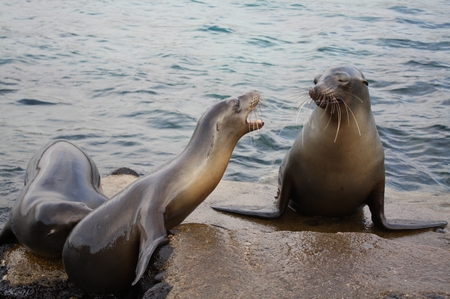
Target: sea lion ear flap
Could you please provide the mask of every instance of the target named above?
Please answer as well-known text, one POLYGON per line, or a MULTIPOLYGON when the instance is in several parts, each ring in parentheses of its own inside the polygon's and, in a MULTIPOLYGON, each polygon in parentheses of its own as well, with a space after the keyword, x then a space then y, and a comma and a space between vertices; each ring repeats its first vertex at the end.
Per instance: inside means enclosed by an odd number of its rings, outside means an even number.
POLYGON ((219 121, 217 121, 216 124, 216 130, 219 131, 220 126, 221 122, 219 121))

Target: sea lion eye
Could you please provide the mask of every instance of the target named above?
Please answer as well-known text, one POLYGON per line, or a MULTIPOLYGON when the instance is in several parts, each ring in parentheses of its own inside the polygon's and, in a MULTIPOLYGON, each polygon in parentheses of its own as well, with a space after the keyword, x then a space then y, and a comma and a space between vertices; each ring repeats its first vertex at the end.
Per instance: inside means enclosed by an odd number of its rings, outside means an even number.
POLYGON ((369 86, 369 84, 367 80, 363 80, 363 83, 367 86, 369 86))
POLYGON ((341 73, 337 73, 336 76, 338 81, 342 83, 346 83, 349 82, 349 76, 345 75, 347 74, 341 73))

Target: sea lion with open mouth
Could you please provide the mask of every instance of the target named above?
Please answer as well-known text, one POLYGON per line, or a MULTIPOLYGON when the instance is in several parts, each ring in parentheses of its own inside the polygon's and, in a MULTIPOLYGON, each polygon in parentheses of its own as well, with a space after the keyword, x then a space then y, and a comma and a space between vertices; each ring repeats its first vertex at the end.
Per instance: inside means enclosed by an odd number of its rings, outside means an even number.
POLYGON ((251 92, 236 98, 232 98, 218 103, 209 109, 200 119, 191 139, 183 152, 171 162, 156 172, 137 180, 82 220, 71 233, 64 247, 63 254, 63 263, 70 280, 84 290, 94 293, 114 293, 136 284, 143 274, 156 247, 167 242, 167 231, 182 222, 215 188, 224 174, 234 148, 239 139, 247 133, 261 128, 264 124, 261 120, 247 121, 248 114, 254 110, 260 100, 258 93, 251 92))

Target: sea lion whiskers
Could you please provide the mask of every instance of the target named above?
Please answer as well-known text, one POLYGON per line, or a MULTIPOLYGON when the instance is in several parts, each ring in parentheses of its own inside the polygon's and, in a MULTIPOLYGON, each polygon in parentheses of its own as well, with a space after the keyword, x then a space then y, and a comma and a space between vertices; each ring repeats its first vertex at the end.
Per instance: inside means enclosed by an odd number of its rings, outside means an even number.
MULTIPOLYGON (((345 106, 347 111, 347 115, 348 115, 348 111, 350 112, 352 116, 355 121, 355 125, 356 124, 359 135, 360 137, 361 135, 361 131, 357 120, 355 115, 348 104, 343 101, 343 102, 345 106)), ((350 122, 349 120, 349 124, 350 126, 350 122)))
MULTIPOLYGON (((305 92, 303 103, 299 106, 297 116, 296 125, 298 122, 298 115, 299 115, 301 110, 305 108, 303 107, 307 105, 305 104, 308 104, 308 109, 306 110, 310 112, 309 113, 304 119, 303 124, 303 128, 309 120, 310 118, 311 110, 312 112, 311 106, 314 102, 307 92, 306 94, 305 92)), ((302 131, 303 133, 303 130, 302 131)), ((303 135, 302 136, 303 138, 303 135)))
POLYGON ((334 142, 335 144, 338 136, 338 135, 340 127, 341 121, 341 110, 339 105, 337 105, 339 104, 335 105, 337 109, 338 115, 338 123, 335 137, 334 142))
MULTIPOLYGON (((323 131, 325 131, 330 123, 332 118, 332 112, 331 114, 330 112, 328 121, 327 123, 323 129, 323 131)), ((321 116, 319 117, 321 118, 325 115, 328 108, 330 104, 331 103, 327 103, 324 109, 323 108, 323 112, 321 116)))
MULTIPOLYGON (((298 125, 298 120, 301 113, 304 109, 304 108, 308 103, 308 111, 311 111, 311 106, 312 102, 310 97, 309 97, 308 93, 302 93, 304 94, 296 95, 288 98, 293 100, 298 99, 299 105, 298 103, 297 107, 294 112, 292 112, 291 116, 285 120, 285 121, 279 133, 278 134, 279 137, 286 126, 289 120, 294 114, 295 112, 296 116, 296 120, 295 124, 298 125)), ((303 126, 304 124, 309 117, 306 117, 304 123, 303 121, 303 126)), ((284 103, 280 108, 280 109, 284 107, 285 105, 284 103)))
MULTIPOLYGON (((313 88, 310 89, 309 94, 311 98, 317 105, 319 107, 323 109, 323 114, 319 117, 322 118, 328 111, 329 119, 327 123, 323 129, 325 131, 328 127, 331 121, 333 114, 337 114, 338 120, 335 138, 334 139, 334 144, 337 140, 342 120, 342 110, 339 104, 343 103, 346 109, 347 113, 347 119, 350 126, 349 110, 355 120, 358 130, 360 137, 361 135, 359 125, 353 112, 347 103, 343 99, 339 97, 337 92, 327 85, 325 85, 316 90, 313 88)), ((349 94, 356 97, 359 101, 363 102, 361 99, 352 93, 345 91, 349 94)))
POLYGON ((350 120, 349 109, 350 109, 348 105, 344 102, 344 106, 346 110, 348 124, 350 127, 350 120))
POLYGON ((355 94, 348 91, 344 91, 343 89, 343 92, 345 92, 353 96, 357 99, 362 103, 364 103, 364 101, 359 97, 355 95, 355 94))
POLYGON ((328 104, 329 103, 339 103, 343 100, 338 96, 333 87, 329 86, 321 86, 317 91, 313 86, 309 91, 309 96, 316 102, 317 106, 323 108, 323 106, 328 104))
POLYGON ((327 103, 323 109, 323 112, 319 118, 322 118, 326 113, 329 103, 327 103))
MULTIPOLYGON (((306 105, 306 104, 310 105, 308 107, 308 111, 312 111, 311 110, 310 108, 313 101, 311 101, 311 99, 308 94, 304 94, 304 95, 300 97, 301 101, 299 107, 298 105, 297 111, 296 124, 298 124, 299 115, 306 105)), ((306 117, 305 119, 309 118, 310 117, 306 117)))
MULTIPOLYGON (((331 105, 329 119, 323 130, 324 131, 326 130, 330 123, 332 118, 332 114, 337 113, 338 119, 337 127, 335 136, 334 143, 338 140, 337 139, 341 124, 342 120, 342 110, 338 102, 333 102, 331 103, 327 103, 325 107, 326 108, 323 108, 324 112, 323 113, 320 117, 324 117, 323 116, 326 112, 329 106, 331 105)), ((350 119, 349 114, 351 114, 354 120, 358 130, 359 136, 361 136, 361 131, 357 120, 356 117, 350 107, 346 102, 342 100, 341 103, 343 103, 347 113, 348 124, 350 127, 350 119)))

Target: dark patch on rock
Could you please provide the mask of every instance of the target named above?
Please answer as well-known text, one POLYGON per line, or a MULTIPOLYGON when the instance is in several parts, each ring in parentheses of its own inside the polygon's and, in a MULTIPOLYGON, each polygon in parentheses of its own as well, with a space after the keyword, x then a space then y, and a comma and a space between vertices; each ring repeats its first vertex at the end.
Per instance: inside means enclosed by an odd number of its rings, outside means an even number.
POLYGON ((165 299, 168 295, 172 289, 173 287, 168 284, 164 282, 161 282, 155 285, 144 294, 143 299, 165 299))
POLYGON ((122 168, 117 169, 112 172, 111 171, 111 175, 123 175, 121 174, 131 175, 137 177, 139 177, 139 174, 135 171, 129 168, 125 167, 120 167, 122 168))

